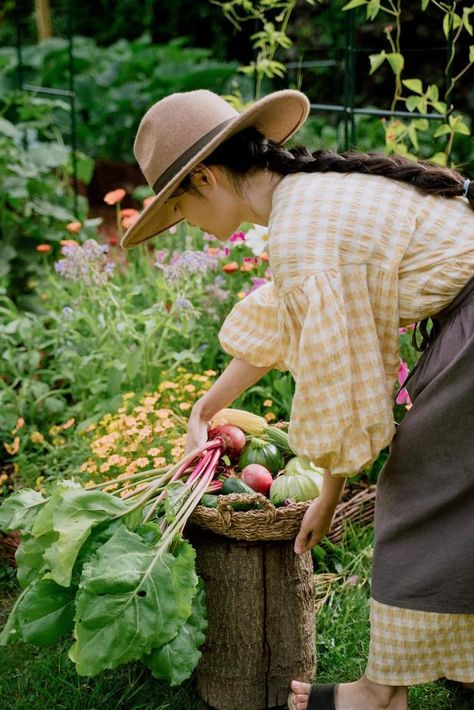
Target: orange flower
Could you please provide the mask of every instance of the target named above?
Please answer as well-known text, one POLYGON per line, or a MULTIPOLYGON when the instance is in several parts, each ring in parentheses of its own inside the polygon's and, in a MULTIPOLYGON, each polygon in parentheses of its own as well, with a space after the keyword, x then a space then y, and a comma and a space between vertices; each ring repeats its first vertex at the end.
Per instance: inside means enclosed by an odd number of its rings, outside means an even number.
POLYGON ((4 447, 6 450, 10 455, 14 455, 18 453, 20 444, 20 439, 19 437, 15 437, 13 442, 12 443, 12 444, 3 443, 4 447))
POLYGON ((251 262, 245 262, 241 265, 240 270, 241 271, 249 271, 254 269, 255 264, 251 262))
POLYGON ((78 242, 74 240, 70 239, 64 239, 66 240, 61 240, 60 243, 61 246, 78 246, 78 242))
POLYGON ((131 216, 123 217, 122 220, 122 228, 127 229, 132 226, 132 225, 136 220, 138 216, 138 212, 135 216, 131 216))
POLYGON ((156 198, 156 196, 154 195, 148 197, 143 200, 143 207, 144 209, 148 207, 156 198))
POLYGON ((209 256, 218 256, 220 252, 220 248, 218 247, 208 247, 207 254, 208 252, 209 256))
POLYGON ((21 417, 17 419, 16 425, 13 431, 12 432, 14 435, 17 431, 17 430, 23 427, 25 423, 25 421, 23 417, 21 417))
POLYGON ((107 193, 104 197, 104 202, 110 205, 114 205, 122 200, 126 196, 126 192, 123 188, 119 188, 114 190, 107 193))
POLYGON ((260 260, 268 262, 269 260, 269 258, 267 252, 266 253, 265 251, 260 254, 260 260))
POLYGON ((238 271, 239 267, 236 261, 225 264, 222 268, 224 272, 228 273, 232 273, 233 272, 238 271))
POLYGON ((135 217, 139 214, 137 209, 132 208, 125 208, 120 210, 120 214, 122 218, 129 217, 135 217))
POLYGON ((77 221, 73 221, 75 222, 68 223, 66 226, 66 230, 70 233, 75 234, 80 232, 82 226, 81 222, 77 221))
POLYGON ((36 246, 36 251, 44 253, 50 252, 52 248, 51 245, 47 244, 41 244, 36 246))

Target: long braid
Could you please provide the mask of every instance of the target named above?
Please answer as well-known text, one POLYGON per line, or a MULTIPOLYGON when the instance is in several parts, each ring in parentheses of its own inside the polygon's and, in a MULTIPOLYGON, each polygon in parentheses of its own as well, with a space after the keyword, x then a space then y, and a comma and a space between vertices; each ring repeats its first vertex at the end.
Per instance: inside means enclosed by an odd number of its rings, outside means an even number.
MULTIPOLYGON (((399 156, 373 152, 363 153, 352 151, 337 153, 324 149, 311 153, 306 147, 296 147, 288 149, 266 137, 254 128, 248 128, 233 136, 220 146, 203 162, 207 164, 221 164, 239 177, 257 169, 267 169, 283 175, 305 172, 310 173, 318 172, 359 173, 382 176, 395 180, 408 183, 424 192, 449 198, 463 195, 465 188, 465 178, 457 171, 422 160, 417 161, 399 156)), ((472 209, 474 209, 474 179, 468 186, 466 197, 472 209)))

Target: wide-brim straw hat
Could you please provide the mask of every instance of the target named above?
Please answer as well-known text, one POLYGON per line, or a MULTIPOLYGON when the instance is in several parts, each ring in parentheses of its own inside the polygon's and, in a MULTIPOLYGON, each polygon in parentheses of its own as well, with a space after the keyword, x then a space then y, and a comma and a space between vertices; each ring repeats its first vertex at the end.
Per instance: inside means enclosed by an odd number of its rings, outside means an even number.
POLYGON ((134 143, 134 153, 145 178, 157 196, 142 212, 125 234, 121 242, 122 248, 131 248, 161 233, 182 220, 184 216, 166 201, 187 174, 223 142, 241 130, 250 127, 256 128, 268 138, 280 143, 289 139, 305 121, 309 112, 309 101, 303 93, 295 90, 284 90, 275 92, 259 100, 240 113, 218 95, 207 89, 173 94, 155 103, 146 113, 140 123, 134 143))

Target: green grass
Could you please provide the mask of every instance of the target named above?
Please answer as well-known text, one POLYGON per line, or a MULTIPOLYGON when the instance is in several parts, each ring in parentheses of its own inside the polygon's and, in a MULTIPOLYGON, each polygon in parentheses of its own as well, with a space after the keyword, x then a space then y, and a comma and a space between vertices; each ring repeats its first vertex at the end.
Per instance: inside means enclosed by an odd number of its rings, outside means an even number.
MULTIPOLYGON (((59 646, 46 648, 21 644, 0 649, 0 709, 5 710, 204 710, 207 706, 199 699, 191 680, 175 690, 154 679, 142 664, 131 664, 118 671, 105 672, 94 678, 79 678, 66 654, 71 642, 65 639, 59 646)), ((318 682, 345 682, 355 680, 364 672, 369 642, 368 608, 370 589, 370 568, 373 538, 371 529, 361 530, 350 529, 341 544, 335 546, 327 541, 315 548, 316 573, 328 575, 320 579, 326 583, 317 589, 326 592, 327 598, 317 615, 318 682), (332 582, 327 586, 331 574, 332 582)), ((409 688, 409 710, 473 710, 474 697, 445 680, 409 688)), ((16 584, 5 571, 0 577, 0 627, 4 624, 9 609, 17 593, 16 584)))

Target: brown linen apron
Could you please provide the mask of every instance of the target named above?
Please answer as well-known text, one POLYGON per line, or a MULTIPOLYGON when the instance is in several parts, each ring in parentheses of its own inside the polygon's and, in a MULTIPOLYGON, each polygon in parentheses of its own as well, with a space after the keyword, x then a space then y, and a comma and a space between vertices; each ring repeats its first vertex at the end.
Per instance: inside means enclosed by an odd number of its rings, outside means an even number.
POLYGON ((464 287, 449 306, 433 317, 431 340, 405 384, 413 404, 398 428, 390 445, 389 456, 378 480, 375 523, 375 543, 372 577, 372 595, 375 600, 388 605, 422 611, 474 614, 474 276, 464 287))

